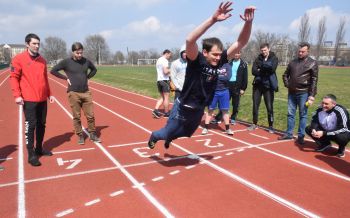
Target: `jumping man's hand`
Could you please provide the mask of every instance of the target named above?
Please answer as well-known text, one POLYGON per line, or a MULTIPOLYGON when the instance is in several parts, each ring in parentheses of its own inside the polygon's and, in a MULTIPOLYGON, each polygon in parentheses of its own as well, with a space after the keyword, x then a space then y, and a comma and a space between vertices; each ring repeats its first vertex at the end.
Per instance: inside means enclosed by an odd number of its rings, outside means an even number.
POLYGON ((215 12, 212 17, 217 23, 217 21, 221 21, 225 20, 233 15, 232 14, 228 13, 234 9, 230 8, 231 4, 232 5, 232 2, 226 1, 228 2, 223 3, 222 1, 218 8, 215 12))
POLYGON ((252 22, 254 18, 254 12, 256 9, 256 7, 254 6, 249 6, 245 9, 244 14, 245 15, 240 15, 240 18, 245 21, 248 22, 252 22))

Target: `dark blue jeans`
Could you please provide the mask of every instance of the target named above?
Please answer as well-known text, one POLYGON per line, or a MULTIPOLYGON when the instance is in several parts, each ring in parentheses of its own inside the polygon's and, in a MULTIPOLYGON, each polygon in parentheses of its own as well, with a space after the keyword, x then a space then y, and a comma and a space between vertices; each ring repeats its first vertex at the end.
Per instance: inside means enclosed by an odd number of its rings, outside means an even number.
POLYGON ((305 135, 305 130, 307 122, 307 117, 308 107, 304 106, 308 98, 308 93, 297 93, 293 94, 289 93, 288 96, 288 108, 287 127, 287 131, 286 131, 289 136, 292 136, 295 124, 295 116, 297 108, 298 106, 299 110, 299 122, 298 133, 298 137, 304 137, 305 135))
POLYGON ((171 141, 177 138, 182 137, 190 137, 195 131, 198 127, 201 121, 202 117, 204 113, 204 108, 199 110, 194 110, 180 106, 179 100, 176 100, 170 113, 166 126, 159 130, 154 132, 152 132, 151 139, 156 141, 161 140, 171 141))

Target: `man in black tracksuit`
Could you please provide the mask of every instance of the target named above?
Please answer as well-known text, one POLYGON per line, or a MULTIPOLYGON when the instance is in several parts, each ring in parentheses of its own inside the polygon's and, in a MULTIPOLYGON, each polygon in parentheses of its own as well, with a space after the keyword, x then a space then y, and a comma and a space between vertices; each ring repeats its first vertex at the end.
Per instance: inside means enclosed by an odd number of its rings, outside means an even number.
MULTIPOLYGON (((230 95, 232 106, 232 113, 230 119, 230 124, 235 125, 239 107, 240 101, 240 97, 244 94, 247 87, 248 75, 248 67, 246 62, 242 59, 241 58, 241 52, 239 52, 235 54, 234 59, 230 63, 232 70, 232 74, 228 84, 229 86, 230 95)), ((218 123, 222 118, 222 112, 220 111, 216 116, 212 123, 218 123)))
POLYGON ((329 94, 323 97, 321 105, 316 111, 312 118, 311 124, 305 128, 305 132, 311 137, 313 138, 318 145, 317 151, 323 151, 332 146, 330 141, 336 142, 339 146, 337 153, 338 157, 345 157, 345 147, 350 140, 350 134, 349 125, 350 127, 349 113, 344 107, 336 103, 336 98, 333 94, 329 94))

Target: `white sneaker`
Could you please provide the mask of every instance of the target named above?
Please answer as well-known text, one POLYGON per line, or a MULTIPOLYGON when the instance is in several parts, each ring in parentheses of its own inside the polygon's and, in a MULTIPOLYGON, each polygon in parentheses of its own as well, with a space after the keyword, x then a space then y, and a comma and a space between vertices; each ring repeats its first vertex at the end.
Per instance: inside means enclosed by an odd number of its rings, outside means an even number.
POLYGON ((208 129, 207 128, 203 128, 202 133, 200 134, 204 135, 208 134, 208 129))
POLYGON ((230 129, 228 129, 225 131, 227 135, 233 135, 235 133, 230 129))

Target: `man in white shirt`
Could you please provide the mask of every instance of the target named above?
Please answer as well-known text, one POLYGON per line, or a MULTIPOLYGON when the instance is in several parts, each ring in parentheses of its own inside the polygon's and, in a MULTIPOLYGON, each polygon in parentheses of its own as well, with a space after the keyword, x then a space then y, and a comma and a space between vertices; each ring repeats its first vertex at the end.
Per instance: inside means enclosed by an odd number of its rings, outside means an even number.
POLYGON ((171 57, 171 51, 167 49, 163 51, 163 56, 158 59, 156 63, 157 77, 157 84, 158 90, 160 94, 160 98, 157 101, 155 108, 152 112, 152 115, 156 118, 160 118, 162 114, 159 110, 160 106, 163 105, 164 107, 164 117, 169 117, 169 102, 170 84, 169 75, 170 77, 169 60, 171 57))

